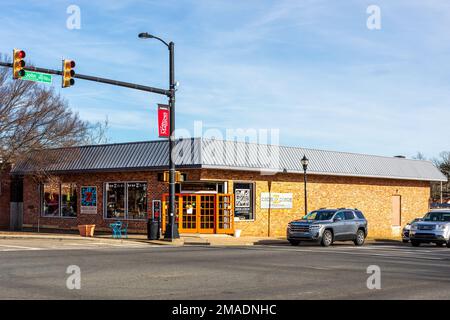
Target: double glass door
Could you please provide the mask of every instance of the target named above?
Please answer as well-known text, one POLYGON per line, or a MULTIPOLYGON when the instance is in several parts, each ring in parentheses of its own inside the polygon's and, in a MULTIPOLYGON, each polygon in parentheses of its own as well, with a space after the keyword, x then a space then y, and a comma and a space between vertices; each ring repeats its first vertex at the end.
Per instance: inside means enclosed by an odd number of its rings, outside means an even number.
MULTIPOLYGON (((233 197, 231 194, 176 194, 176 220, 180 233, 222 233, 231 234, 234 232, 233 197)), ((168 216, 168 195, 163 195, 163 207, 165 210, 163 225, 164 230, 168 216)))

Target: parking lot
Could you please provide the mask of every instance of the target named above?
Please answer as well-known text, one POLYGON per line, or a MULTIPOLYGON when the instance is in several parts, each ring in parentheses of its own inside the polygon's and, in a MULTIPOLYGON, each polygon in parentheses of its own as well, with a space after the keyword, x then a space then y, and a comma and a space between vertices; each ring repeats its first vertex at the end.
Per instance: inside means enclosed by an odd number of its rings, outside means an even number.
POLYGON ((0 240, 0 299, 214 299, 438 299, 450 299, 450 249, 425 245, 416 249, 400 243, 369 244, 359 247, 344 243, 325 248, 315 245, 302 245, 295 247, 284 245, 236 246, 228 247, 206 246, 154 246, 143 243, 117 243, 38 240, 0 240), (66 271, 69 265, 77 265, 81 271, 81 289, 69 290, 66 285, 68 275, 66 271), (378 266, 381 273, 381 289, 371 289, 367 288, 368 266, 378 266))

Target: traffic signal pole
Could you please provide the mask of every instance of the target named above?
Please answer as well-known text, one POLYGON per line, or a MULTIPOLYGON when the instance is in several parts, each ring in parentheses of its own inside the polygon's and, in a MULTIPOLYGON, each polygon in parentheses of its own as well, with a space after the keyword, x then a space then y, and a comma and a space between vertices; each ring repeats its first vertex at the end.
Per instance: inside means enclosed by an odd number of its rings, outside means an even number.
MULTIPOLYGON (((104 78, 86 75, 79 74, 75 73, 74 78, 90 81, 108 84, 148 92, 164 95, 170 98, 172 91, 163 89, 146 86, 127 82, 120 81, 104 78)), ((32 71, 45 73, 50 74, 63 76, 63 72, 60 70, 49 69, 36 67, 24 67, 23 69, 27 71, 32 71)), ((0 66, 12 68, 14 64, 10 63, 0 62, 0 66)))
MULTIPOLYGON (((173 41, 168 44, 160 38, 143 33, 138 36, 145 38, 156 38, 165 44, 169 50, 169 71, 170 75, 169 84, 169 90, 152 87, 126 82, 109 79, 74 73, 70 78, 75 78, 90 81, 108 84, 163 95, 167 96, 169 99, 170 132, 169 143, 169 215, 164 236, 165 239, 171 241, 176 238, 179 238, 178 226, 175 222, 175 195, 176 169, 173 154, 175 143, 175 97, 176 87, 174 65, 174 45, 173 41)), ((31 71, 44 73, 48 74, 57 75, 64 77, 64 65, 62 70, 58 70, 35 67, 28 67, 24 66, 22 69, 26 71, 31 71)), ((12 68, 14 67, 13 63, 0 62, 0 67, 7 67, 12 68)), ((64 79, 63 81, 63 88, 64 86, 64 79)), ((66 61, 71 62, 71 60, 66 61)))

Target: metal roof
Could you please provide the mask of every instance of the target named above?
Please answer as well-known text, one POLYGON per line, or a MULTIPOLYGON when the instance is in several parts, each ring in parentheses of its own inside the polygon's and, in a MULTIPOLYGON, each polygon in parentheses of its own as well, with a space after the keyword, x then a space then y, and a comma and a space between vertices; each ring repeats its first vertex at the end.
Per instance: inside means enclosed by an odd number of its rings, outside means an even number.
MULTIPOLYGON (((405 159, 401 158, 300 148, 232 141, 193 138, 177 140, 174 155, 177 166, 181 168, 202 168, 236 170, 299 173, 303 172, 300 160, 305 154, 309 160, 308 173, 322 175, 349 176, 430 181, 447 181, 446 177, 429 161, 405 159)), ((20 162, 13 168, 12 173, 17 174, 25 174, 40 170, 52 172, 118 171, 123 170, 147 170, 164 169, 168 167, 168 140, 112 144, 52 149, 32 153, 24 160, 20 162)))

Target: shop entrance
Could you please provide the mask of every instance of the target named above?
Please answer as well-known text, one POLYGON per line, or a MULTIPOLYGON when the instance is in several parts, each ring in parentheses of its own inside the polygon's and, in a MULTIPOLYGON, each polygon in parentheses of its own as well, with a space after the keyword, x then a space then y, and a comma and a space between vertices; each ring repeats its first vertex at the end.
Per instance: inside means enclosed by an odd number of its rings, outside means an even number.
MULTIPOLYGON (((176 194, 175 199, 175 220, 178 225, 179 233, 201 233, 210 234, 214 233, 229 234, 234 234, 233 194, 176 194)), ((163 194, 163 204, 164 212, 162 224, 162 228, 164 233, 168 217, 168 194, 163 194)))

